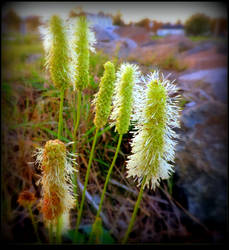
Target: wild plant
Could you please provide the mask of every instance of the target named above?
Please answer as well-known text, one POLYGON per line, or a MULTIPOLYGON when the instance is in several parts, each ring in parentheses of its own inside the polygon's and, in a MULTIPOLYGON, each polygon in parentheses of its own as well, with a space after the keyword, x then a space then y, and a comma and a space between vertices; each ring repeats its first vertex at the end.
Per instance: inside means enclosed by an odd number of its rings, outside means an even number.
POLYGON ((65 174, 66 169, 70 166, 66 160, 66 150, 64 145, 60 140, 62 136, 63 124, 63 114, 64 94, 66 89, 70 84, 72 80, 72 74, 70 60, 71 56, 71 52, 66 25, 62 19, 59 16, 53 15, 50 20, 47 27, 41 27, 40 31, 43 36, 43 43, 46 54, 46 65, 50 73, 51 79, 54 85, 60 92, 60 103, 57 141, 50 141, 46 143, 44 151, 40 150, 37 157, 37 162, 43 166, 45 166, 45 171, 43 168, 43 176, 42 180, 43 192, 43 206, 42 211, 46 222, 50 229, 50 237, 52 238, 53 225, 56 225, 57 239, 59 243, 61 241, 62 221, 62 216, 67 207, 72 208, 72 197, 68 193, 67 189, 64 186, 67 178, 65 174), (56 164, 60 169, 55 169, 52 177, 52 171, 56 164), (63 195, 66 196, 66 201, 64 200, 63 195), (65 202, 70 202, 67 206, 65 202), (47 161, 47 163, 43 162, 47 161))
POLYGON ((35 154, 36 156, 36 163, 41 171, 42 175, 39 181, 42 186, 42 190, 41 209, 43 216, 45 224, 49 229, 50 242, 54 241, 53 240, 53 232, 57 233, 56 234, 56 242, 61 244, 61 235, 63 231, 69 228, 69 212, 75 205, 75 198, 73 195, 73 187, 71 177, 73 173, 76 169, 71 165, 75 163, 73 155, 67 151, 66 146, 64 143, 57 139, 47 141, 44 148, 39 148, 35 154))
POLYGON ((45 59, 47 59, 45 63, 46 67, 49 71, 52 81, 54 85, 60 92, 60 105, 59 112, 58 133, 58 139, 60 139, 62 134, 63 126, 63 111, 64 95, 66 88, 70 86, 71 81, 70 60, 69 62, 70 52, 68 39, 66 25, 62 19, 59 16, 55 15, 51 17, 47 27, 41 27, 40 31, 43 37, 43 44, 45 49, 46 55, 45 59))
POLYGON ((95 106, 95 114, 94 123, 96 127, 96 131, 94 137, 92 147, 90 154, 89 161, 86 174, 84 186, 80 208, 79 213, 77 219, 76 230, 77 234, 80 223, 85 198, 85 194, 89 176, 91 166, 93 158, 96 142, 99 130, 101 128, 105 126, 109 117, 111 109, 112 97, 114 89, 115 74, 115 70, 114 65, 110 62, 108 61, 104 66, 104 74, 102 78, 101 78, 99 91, 95 96, 93 103, 95 106))
POLYGON ((132 177, 138 181, 138 185, 141 185, 140 191, 135 206, 128 228, 122 241, 123 244, 127 242, 130 233, 132 229, 139 206, 141 201, 144 188, 146 187, 153 189, 160 185, 160 181, 164 179, 168 179, 173 171, 173 167, 172 162, 174 164, 176 139, 179 137, 173 129, 179 126, 179 113, 180 109, 178 105, 179 96, 177 93, 178 90, 176 86, 162 75, 161 77, 159 71, 154 71, 152 74, 142 79, 147 87, 146 91, 139 91, 135 99, 135 113, 132 119, 136 121, 134 137, 131 143, 132 153, 128 158, 127 165, 127 171, 128 177, 132 177))
POLYGON ((123 63, 120 67, 119 71, 117 73, 117 79, 115 83, 115 92, 113 98, 113 109, 111 115, 112 125, 115 125, 115 131, 117 131, 119 135, 118 143, 117 145, 115 154, 112 162, 109 168, 106 178, 98 209, 93 227, 91 232, 89 241, 92 241, 92 239, 95 234, 97 222, 101 211, 108 183, 119 152, 122 140, 123 135, 128 132, 129 128, 131 115, 133 106, 133 90, 137 81, 138 83, 140 73, 138 67, 135 65, 127 63, 123 63))
POLYGON ((78 242, 79 228, 81 221, 89 177, 99 132, 110 120, 110 127, 115 126, 115 131, 119 136, 114 156, 106 177, 99 205, 89 238, 89 243, 98 242, 101 232, 102 222, 100 216, 107 188, 112 171, 119 153, 124 133, 128 133, 131 121, 135 124, 131 145, 133 153, 128 157, 127 166, 128 177, 134 177, 141 187, 128 228, 121 243, 126 243, 133 226, 145 187, 153 189, 160 185, 161 179, 168 179, 173 169, 172 161, 174 161, 176 140, 178 137, 172 128, 179 127, 179 108, 177 104, 177 90, 176 86, 156 70, 146 77, 142 77, 138 65, 127 63, 121 64, 117 73, 115 75, 115 66, 109 61, 104 64, 104 72, 99 85, 99 90, 93 101, 95 116, 93 121, 96 128, 90 153, 80 205, 78 205, 77 192, 77 181, 78 175, 76 169, 71 166, 76 163, 77 136, 80 120, 82 92, 88 86, 89 78, 89 65, 90 51, 94 52, 95 37, 85 16, 81 16, 67 26, 58 16, 53 16, 50 21, 48 29, 43 29, 44 39, 44 45, 46 52, 46 63, 55 87, 60 90, 60 105, 58 129, 58 140, 51 140, 46 142, 44 149, 39 149, 37 153, 37 161, 42 172, 42 197, 41 204, 44 220, 50 231, 50 242, 53 242, 53 232, 56 232, 56 241, 61 243, 61 234, 67 226, 70 209, 77 205, 77 218, 73 243, 78 242), (68 153, 66 146, 61 140, 63 125, 63 114, 64 92, 71 82, 73 84, 75 112, 74 111, 73 145, 72 154, 68 153))
MULTIPOLYGON (((82 92, 88 85, 89 79, 89 63, 90 51, 95 52, 94 43, 96 42, 94 34, 91 30, 90 25, 85 16, 79 16, 74 22, 70 23, 68 30, 69 32, 70 50, 72 51, 71 56, 71 73, 73 80, 73 85, 75 96, 76 113, 74 113, 74 121, 73 142, 74 140, 73 149, 73 153, 77 152, 76 151, 77 143, 77 131, 80 121, 81 104, 82 92)), ((74 188, 75 195, 77 195, 77 172, 74 177, 75 190, 74 188)), ((77 209, 79 209, 78 201, 77 199, 77 209)))

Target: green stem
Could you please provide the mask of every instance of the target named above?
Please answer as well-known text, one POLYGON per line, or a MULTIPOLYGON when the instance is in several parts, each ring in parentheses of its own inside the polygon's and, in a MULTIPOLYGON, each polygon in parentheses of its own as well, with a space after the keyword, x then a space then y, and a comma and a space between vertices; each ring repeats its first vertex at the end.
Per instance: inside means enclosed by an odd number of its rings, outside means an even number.
POLYGON ((128 227, 128 228, 122 241, 122 244, 125 244, 127 241, 130 233, 134 224, 136 216, 140 203, 141 202, 143 193, 144 187, 146 180, 146 176, 145 176, 142 183, 137 200, 135 204, 134 210, 129 224, 128 227))
MULTIPOLYGON (((73 149, 73 153, 76 153, 77 139, 77 130, 79 125, 80 119, 81 103, 81 91, 77 91, 77 107, 76 122, 75 119, 75 115, 74 118, 75 124, 73 134, 73 142, 74 140, 73 149)), ((79 206, 78 202, 77 193, 78 187, 77 182, 78 172, 75 172, 73 181, 74 185, 74 192, 76 199, 76 204, 77 210, 79 210, 79 206)), ((75 96, 75 104, 76 102, 76 94, 75 96)))
POLYGON ((60 140, 62 135, 63 123, 63 110, 64 94, 64 89, 61 89, 60 96, 60 101, 59 116, 58 131, 58 139, 60 140))
POLYGON ((56 232, 56 243, 57 243, 61 244, 62 238, 61 240, 62 226, 62 216, 59 216, 58 218, 56 232))
POLYGON ((94 152, 95 147, 98 133, 99 129, 97 127, 96 129, 95 135, 94 137, 92 146, 90 154, 89 161, 86 174, 84 185, 83 194, 82 192, 82 197, 80 205, 80 210, 79 208, 78 214, 76 226, 75 234, 77 237, 78 230, 80 223, 83 209, 86 192, 86 189, 88 182, 90 170, 93 158, 94 152))
POLYGON ((49 243, 52 244, 53 242, 53 225, 54 224, 50 223, 49 228, 49 243))
MULTIPOLYGON (((122 140, 123 135, 122 134, 120 135, 119 136, 118 144, 117 145, 115 154, 113 160, 111 164, 107 175, 106 178, 103 190, 101 197, 99 207, 96 215, 95 222, 94 222, 95 224, 101 212, 102 206, 104 199, 107 187, 110 177, 110 176, 112 172, 112 170, 114 166, 119 152, 122 140)), ((94 235, 93 229, 90 234, 89 241, 90 242, 92 241, 93 233, 94 235)), ((93 225, 94 227, 94 224, 93 225)))
POLYGON ((80 118, 81 102, 81 91, 77 91, 77 112, 76 121, 74 126, 73 139, 75 143, 73 145, 73 153, 75 153, 76 149, 76 139, 77 131, 79 124, 80 118))
POLYGON ((37 225, 34 219, 33 213, 32 212, 31 205, 28 205, 28 210, 30 215, 30 219, 31 218, 35 233, 36 237, 38 242, 41 243, 38 233, 37 225))

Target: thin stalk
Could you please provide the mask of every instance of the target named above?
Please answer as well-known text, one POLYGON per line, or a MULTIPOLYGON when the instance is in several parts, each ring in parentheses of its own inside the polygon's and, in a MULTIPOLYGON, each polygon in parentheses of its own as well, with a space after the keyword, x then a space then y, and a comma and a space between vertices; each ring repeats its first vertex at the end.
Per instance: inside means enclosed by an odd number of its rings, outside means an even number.
MULTIPOLYGON (((94 227, 94 225, 96 222, 101 212, 102 206, 104 199, 107 187, 110 177, 111 174, 117 158, 120 148, 122 140, 123 135, 121 135, 123 134, 119 135, 119 138, 114 157, 109 169, 108 174, 107 174, 104 186, 99 205, 99 208, 98 208, 96 216, 95 221, 92 228, 94 227)), ((90 234, 89 241, 90 242, 92 241, 93 233, 94 235, 93 229, 90 234)))
MULTIPOLYGON (((74 120, 75 124, 73 134, 73 142, 74 140, 73 149, 73 153, 76 153, 77 139, 77 130, 79 125, 80 119, 81 103, 81 91, 78 90, 77 93, 77 106, 76 111, 77 109, 76 118, 75 120, 75 114, 74 116, 74 120)), ((74 186, 74 190, 73 190, 76 197, 76 204, 77 210, 79 210, 79 206, 77 196, 77 189, 78 191, 77 181, 78 173, 76 172, 75 171, 73 180, 74 186)), ((75 104, 76 102, 76 94, 75 96, 75 104)))
POLYGON ((30 219, 31 218, 35 233, 36 237, 38 242, 41 243, 38 233, 37 225, 34 219, 33 213, 32 212, 31 205, 28 205, 28 210, 30 215, 30 219))
POLYGON ((63 123, 63 110, 64 94, 64 89, 61 89, 60 96, 60 102, 59 115, 58 130, 58 139, 60 139, 62 135, 63 123))
MULTIPOLYGON (((63 108, 64 96, 64 92, 65 92, 64 88, 62 88, 60 94, 60 103, 59 114, 58 131, 58 139, 60 140, 62 135, 63 127, 63 108)), ((61 225, 62 227, 60 220, 61 222, 61 216, 59 216, 58 220, 56 233, 57 237, 56 236, 57 242, 61 242, 61 225)))
POLYGON ((75 234, 77 237, 78 230, 80 223, 82 215, 83 208, 85 199, 86 189, 88 182, 90 170, 93 158, 94 152, 95 147, 98 133, 99 129, 97 128, 96 127, 96 132, 94 137, 92 146, 90 154, 89 161, 86 174, 84 185, 83 194, 82 192, 82 197, 80 205, 80 210, 79 208, 78 214, 76 226, 75 234))
POLYGON ((144 187, 146 180, 146 176, 145 176, 142 183, 137 200, 135 204, 134 210, 129 224, 128 227, 128 228, 122 241, 122 244, 125 244, 127 242, 129 235, 132 230, 135 220, 136 216, 140 203, 141 202, 143 193, 144 187))
POLYGON ((59 216, 58 218, 56 230, 56 243, 62 244, 61 243, 62 240, 61 237, 62 221, 62 216, 59 216))
MULTIPOLYGON (((74 126, 73 139, 75 143, 73 145, 73 153, 75 153, 76 149, 76 139, 77 131, 79 124, 80 118, 81 102, 81 91, 77 91, 77 111, 75 124, 74 126)), ((76 95, 75 96, 76 98, 76 95)))
POLYGON ((54 224, 50 223, 49 228, 49 242, 50 244, 53 243, 53 225, 54 224))

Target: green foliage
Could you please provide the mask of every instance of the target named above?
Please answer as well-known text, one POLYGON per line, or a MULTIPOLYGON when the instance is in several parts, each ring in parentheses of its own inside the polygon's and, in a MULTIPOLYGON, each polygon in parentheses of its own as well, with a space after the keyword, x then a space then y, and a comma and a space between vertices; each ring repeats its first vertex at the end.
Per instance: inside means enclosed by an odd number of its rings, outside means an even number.
POLYGON ((156 40, 164 38, 163 37, 156 35, 154 35, 150 38, 153 40, 156 40))
POLYGON ((150 19, 149 18, 145 18, 136 23, 136 26, 143 27, 147 29, 149 29, 150 19))
POLYGON ((123 20, 122 19, 122 15, 120 11, 119 10, 116 14, 116 15, 113 16, 113 25, 124 26, 125 24, 123 20))
MULTIPOLYGON (((85 225, 80 227, 81 231, 82 232, 78 232, 77 238, 78 242, 78 244, 83 244, 88 243, 88 241, 89 235, 92 229, 92 225, 85 225)), ((100 244, 114 244, 115 242, 114 238, 111 235, 108 231, 101 226, 100 229, 100 233, 99 238, 100 244)), ((65 233, 65 237, 66 237, 72 241, 73 243, 74 241, 74 237, 76 237, 75 234, 75 230, 70 230, 65 233)))
POLYGON ((203 14, 199 13, 193 15, 186 21, 185 26, 185 30, 188 35, 196 35, 194 36, 201 35, 207 35, 210 30, 210 28, 211 22, 209 17, 203 14))

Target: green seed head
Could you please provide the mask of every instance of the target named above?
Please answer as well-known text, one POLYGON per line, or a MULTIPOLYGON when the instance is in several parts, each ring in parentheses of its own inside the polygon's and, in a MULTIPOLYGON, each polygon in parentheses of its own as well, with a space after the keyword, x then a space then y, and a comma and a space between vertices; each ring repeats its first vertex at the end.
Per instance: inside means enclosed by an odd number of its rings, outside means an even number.
POLYGON ((74 65, 76 73, 75 78, 75 89, 80 90, 80 91, 87 87, 89 80, 89 49, 91 49, 91 43, 94 43, 93 36, 92 32, 90 31, 89 24, 85 16, 79 16, 81 17, 77 18, 74 35, 74 42, 73 40, 76 55, 76 59, 74 61, 74 65))
POLYGON ((127 133, 129 128, 131 115, 132 114, 133 94, 133 89, 135 84, 138 80, 140 74, 136 65, 132 65, 127 63, 128 64, 122 64, 119 71, 117 73, 117 79, 115 89, 115 94, 113 104, 113 111, 111 115, 111 119, 113 119, 116 126, 115 130, 120 134, 123 134, 127 133))
POLYGON ((114 89, 115 74, 115 70, 114 65, 110 62, 106 62, 104 66, 105 70, 102 78, 101 79, 99 91, 96 95, 95 100, 94 98, 95 110, 95 114, 94 123, 97 128, 102 128, 107 122, 107 120, 110 114, 111 108, 112 97, 114 89))
POLYGON ((44 44, 46 51, 46 63, 48 67, 52 80, 56 88, 60 89, 67 88, 70 82, 69 77, 69 51, 66 32, 65 27, 63 22, 59 16, 55 15, 51 17, 49 24, 49 29, 44 32, 44 44))
POLYGON ((171 128, 179 127, 179 108, 176 103, 178 95, 172 98, 171 99, 170 94, 176 94, 177 88, 168 81, 169 80, 159 78, 159 72, 155 71, 148 79, 147 90, 143 93, 136 95, 135 110, 137 114, 134 120, 137 121, 134 137, 131 144, 132 148, 132 155, 128 157, 129 159, 127 163, 128 177, 132 176, 136 178, 140 184, 146 175, 146 181, 145 185, 149 187, 150 185, 154 190, 157 185, 158 186, 161 179, 167 179, 173 171, 171 163, 174 161, 175 153, 175 147, 177 135, 171 128))

